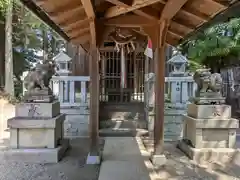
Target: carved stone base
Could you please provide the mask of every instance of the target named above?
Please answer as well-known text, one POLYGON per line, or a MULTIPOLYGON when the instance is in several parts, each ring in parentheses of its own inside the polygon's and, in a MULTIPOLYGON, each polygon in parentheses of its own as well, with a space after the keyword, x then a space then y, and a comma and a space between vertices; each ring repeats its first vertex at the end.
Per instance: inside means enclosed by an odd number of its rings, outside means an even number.
POLYGON ((181 140, 180 140, 177 145, 177 147, 187 155, 187 156, 198 164, 205 164, 206 162, 211 163, 215 162, 223 164, 227 164, 231 162, 237 161, 237 159, 240 160, 240 153, 238 149, 230 148, 202 148, 200 149, 194 148, 187 144, 185 141, 181 140))
POLYGON ((60 114, 60 105, 59 101, 54 101, 50 103, 20 103, 16 105, 16 108, 15 113, 16 117, 21 117, 38 118, 51 118, 55 117, 60 114))
POLYGON ((214 119, 198 119, 190 117, 190 116, 185 115, 183 116, 184 120, 184 130, 183 139, 189 140, 189 141, 194 148, 234 148, 236 141, 236 130, 239 126, 239 121, 236 119, 230 118, 232 119, 220 119, 222 120, 214 119))
POLYGON ((231 118, 231 106, 227 105, 202 105, 192 104, 188 104, 187 109, 188 107, 187 112, 188 116, 195 118, 204 119, 227 119, 231 118))
POLYGON ((19 149, 20 148, 55 148, 59 145, 61 140, 63 139, 64 133, 63 123, 65 119, 65 114, 61 114, 51 119, 40 119, 32 118, 34 119, 14 117, 8 120, 8 126, 10 129, 10 147, 19 149))

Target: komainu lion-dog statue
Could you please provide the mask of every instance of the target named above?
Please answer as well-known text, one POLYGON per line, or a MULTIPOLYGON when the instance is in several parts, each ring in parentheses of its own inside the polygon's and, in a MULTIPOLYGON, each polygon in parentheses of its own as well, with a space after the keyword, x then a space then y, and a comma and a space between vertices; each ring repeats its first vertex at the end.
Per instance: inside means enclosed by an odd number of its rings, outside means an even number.
POLYGON ((55 64, 49 61, 42 64, 37 64, 35 68, 30 71, 24 79, 24 85, 28 92, 39 90, 47 89, 49 88, 49 84, 52 77, 56 72, 56 68, 55 64))
POLYGON ((221 89, 222 87, 223 81, 221 75, 222 74, 216 73, 211 74, 210 69, 200 69, 198 70, 197 70, 193 77, 194 81, 195 81, 198 87, 196 93, 196 97, 198 97, 207 92, 211 92, 217 94, 215 95, 220 94, 221 89))

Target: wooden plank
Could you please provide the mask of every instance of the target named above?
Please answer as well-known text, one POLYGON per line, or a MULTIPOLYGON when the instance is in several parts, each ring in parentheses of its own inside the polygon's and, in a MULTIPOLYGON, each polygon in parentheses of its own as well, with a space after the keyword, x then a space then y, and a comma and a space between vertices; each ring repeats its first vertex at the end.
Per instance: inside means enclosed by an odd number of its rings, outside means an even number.
POLYGON ((78 6, 74 8, 65 9, 64 11, 58 11, 54 13, 49 13, 49 15, 51 18, 52 19, 57 23, 60 23, 66 19, 67 19, 75 15, 80 12, 82 12, 83 8, 84 10, 83 6, 78 6))
POLYGON ((126 15, 124 16, 120 16, 113 18, 105 20, 104 23, 106 25, 114 26, 125 27, 135 27, 148 26, 152 25, 156 23, 156 20, 155 22, 149 21, 149 19, 141 17, 142 16, 132 15, 126 15))
POLYGON ((86 18, 82 20, 79 20, 73 23, 67 24, 64 26, 63 27, 64 31, 66 31, 66 32, 71 30, 75 28, 80 28, 81 26, 87 24, 85 23, 89 23, 90 20, 87 18, 86 18))
POLYGON ((127 5, 127 4, 120 2, 122 1, 115 0, 113 3, 112 0, 108 0, 106 1, 110 1, 110 2, 115 4, 116 6, 113 7, 108 9, 106 13, 105 14, 105 18, 109 18, 121 15, 121 14, 125 14, 132 11, 142 8, 146 6, 152 5, 153 4, 159 2, 159 0, 146 0, 136 1, 136 0, 134 1, 132 6, 127 5))
POLYGON ((179 1, 173 0, 168 0, 164 7, 163 11, 161 13, 160 20, 162 20, 169 19, 169 20, 173 18, 182 7, 185 3, 187 3, 188 0, 177 0, 179 1))
POLYGON ((68 35, 69 37, 74 38, 82 35, 83 34, 90 32, 90 30, 88 26, 87 28, 83 28, 75 31, 69 32, 68 35))

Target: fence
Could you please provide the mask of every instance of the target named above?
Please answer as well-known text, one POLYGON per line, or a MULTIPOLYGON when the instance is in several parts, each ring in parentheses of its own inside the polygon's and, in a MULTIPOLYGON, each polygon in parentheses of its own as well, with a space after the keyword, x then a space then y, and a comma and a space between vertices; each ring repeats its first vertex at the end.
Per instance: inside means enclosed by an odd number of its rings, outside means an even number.
POLYGON ((51 80, 51 87, 55 96, 57 96, 60 102, 61 107, 88 107, 89 99, 87 87, 88 87, 87 83, 91 80, 89 76, 53 76, 51 80))
POLYGON ((237 112, 240 108, 240 71, 240 67, 226 67, 228 68, 221 69, 221 75, 223 79, 223 84, 222 93, 225 98, 226 96, 226 103, 232 106, 232 114, 235 115, 236 115, 236 110, 237 112))

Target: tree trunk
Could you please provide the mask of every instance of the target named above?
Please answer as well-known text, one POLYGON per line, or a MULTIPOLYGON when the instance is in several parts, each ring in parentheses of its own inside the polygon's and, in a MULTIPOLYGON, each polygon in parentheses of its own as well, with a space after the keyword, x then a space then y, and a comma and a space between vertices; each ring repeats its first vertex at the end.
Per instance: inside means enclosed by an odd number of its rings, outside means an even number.
POLYGON ((5 34, 5 72, 8 72, 6 73, 5 74, 5 90, 9 95, 14 96, 14 87, 13 68, 13 61, 12 42, 12 18, 13 4, 13 0, 9 0, 9 3, 7 9, 6 15, 5 34))
POLYGON ((48 47, 49 44, 48 39, 48 33, 46 29, 44 27, 43 32, 43 60, 45 63, 48 59, 49 54, 48 47))

